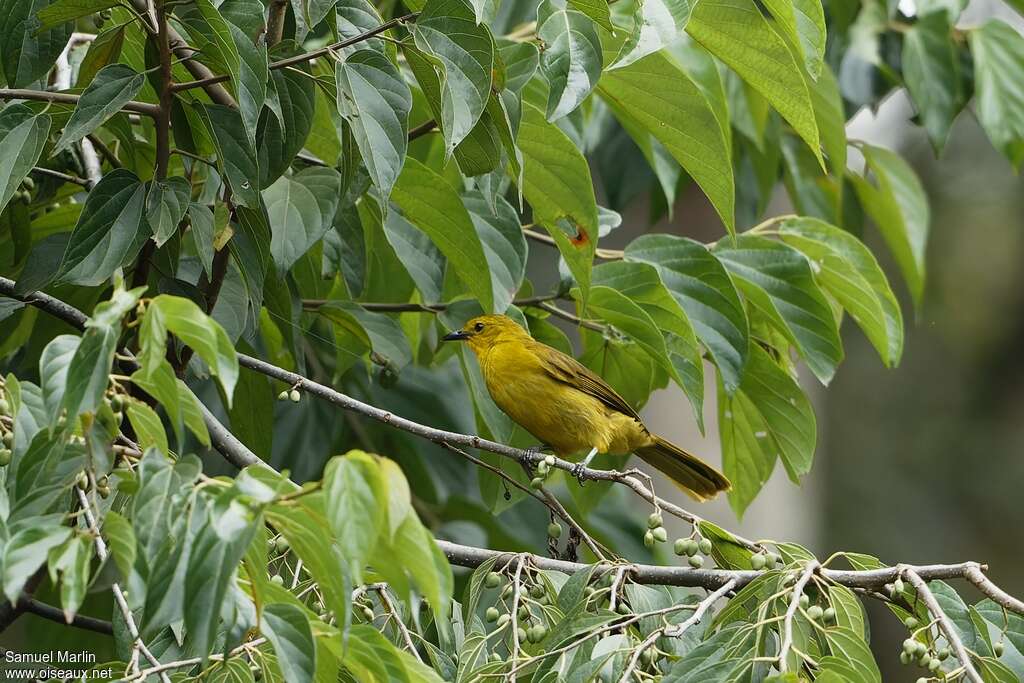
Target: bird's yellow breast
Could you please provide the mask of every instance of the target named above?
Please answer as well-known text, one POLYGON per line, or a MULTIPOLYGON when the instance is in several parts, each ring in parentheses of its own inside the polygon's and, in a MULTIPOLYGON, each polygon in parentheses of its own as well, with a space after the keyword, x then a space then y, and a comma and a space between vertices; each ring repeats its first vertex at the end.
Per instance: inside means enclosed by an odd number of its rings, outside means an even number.
POLYGON ((545 445, 549 446, 563 457, 596 448, 599 452, 627 453, 649 442, 650 437, 638 420, 610 408, 593 396, 554 378, 544 369, 544 360, 527 345, 520 343, 499 343, 477 355, 489 394, 498 407, 545 445))

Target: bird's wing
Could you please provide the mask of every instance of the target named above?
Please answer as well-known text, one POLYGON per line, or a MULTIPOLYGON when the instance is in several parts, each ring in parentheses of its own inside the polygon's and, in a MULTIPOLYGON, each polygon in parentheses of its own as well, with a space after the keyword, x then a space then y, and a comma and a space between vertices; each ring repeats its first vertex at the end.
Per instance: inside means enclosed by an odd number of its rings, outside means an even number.
POLYGON ((542 359, 542 366, 545 372, 555 380, 566 384, 594 397, 615 410, 640 421, 639 415, 620 395, 599 376, 573 358, 551 347, 537 342, 538 352, 542 359))

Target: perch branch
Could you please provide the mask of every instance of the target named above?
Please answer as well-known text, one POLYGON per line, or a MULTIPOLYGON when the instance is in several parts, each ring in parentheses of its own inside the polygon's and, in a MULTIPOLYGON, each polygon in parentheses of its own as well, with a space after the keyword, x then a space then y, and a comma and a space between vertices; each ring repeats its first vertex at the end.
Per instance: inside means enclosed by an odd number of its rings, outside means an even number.
MULTIPOLYGON (((897 569, 917 591, 918 595, 924 602, 929 612, 936 620, 964 670, 965 677, 973 683, 983 683, 983 680, 976 670, 955 627, 942 609, 934 595, 929 588, 921 573, 916 568, 901 564, 897 569)), ((967 575, 965 570, 965 579, 967 575)))
MULTIPOLYGON (((27 100, 49 102, 53 103, 77 105, 80 96, 75 94, 26 89, 20 89, 0 88, 0 100, 27 100)), ((122 110, 146 115, 155 118, 159 112, 159 107, 153 104, 134 101, 129 101, 122 106, 122 110)))
POLYGON ((30 597, 24 596, 19 600, 18 607, 23 613, 30 613, 45 619, 64 625, 70 625, 82 629, 108 635, 113 635, 113 627, 111 622, 79 614, 75 615, 70 622, 66 620, 63 610, 30 597))
POLYGON ((784 617, 781 636, 781 643, 778 655, 778 666, 780 673, 786 673, 789 650, 792 646, 793 636, 793 621, 805 588, 815 572, 820 569, 820 565, 816 560, 807 563, 805 568, 794 585, 786 612, 784 617))

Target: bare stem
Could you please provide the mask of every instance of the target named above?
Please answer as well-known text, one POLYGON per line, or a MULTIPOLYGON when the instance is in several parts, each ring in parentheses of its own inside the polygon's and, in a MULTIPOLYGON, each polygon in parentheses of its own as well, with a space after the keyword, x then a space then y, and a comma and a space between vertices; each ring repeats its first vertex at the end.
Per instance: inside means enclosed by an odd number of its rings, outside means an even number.
POLYGON ((899 568, 902 574, 915 589, 931 615, 938 621, 939 626, 964 670, 965 677, 973 683, 983 683, 983 679, 976 670, 955 627, 942 609, 934 595, 923 578, 915 568, 901 564, 899 568))

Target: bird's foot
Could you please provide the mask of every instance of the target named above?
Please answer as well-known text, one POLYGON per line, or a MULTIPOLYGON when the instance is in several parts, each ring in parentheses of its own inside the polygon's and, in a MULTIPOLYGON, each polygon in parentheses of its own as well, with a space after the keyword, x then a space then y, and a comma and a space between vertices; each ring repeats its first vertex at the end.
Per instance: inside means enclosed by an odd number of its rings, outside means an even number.
POLYGON ((599 451, 595 446, 581 462, 577 463, 572 469, 572 473, 578 480, 581 486, 585 483, 585 474, 590 464, 599 451))

